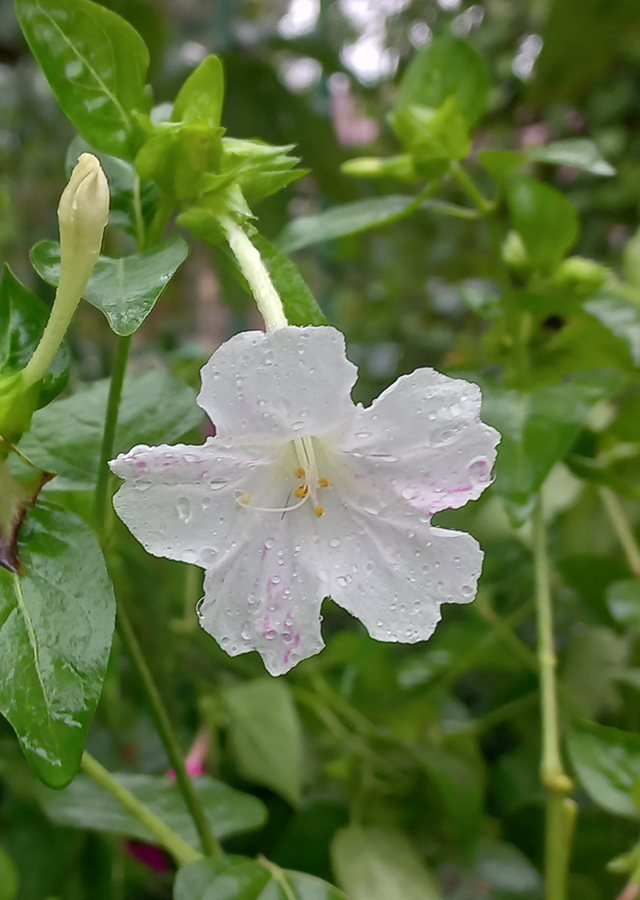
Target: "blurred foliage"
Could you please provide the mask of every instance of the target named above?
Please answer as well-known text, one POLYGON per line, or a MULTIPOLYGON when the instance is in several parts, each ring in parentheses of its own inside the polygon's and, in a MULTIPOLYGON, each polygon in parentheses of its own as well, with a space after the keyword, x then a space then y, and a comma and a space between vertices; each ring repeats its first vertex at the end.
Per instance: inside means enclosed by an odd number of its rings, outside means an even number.
MULTIPOLYGON (((118 553, 107 554, 117 591, 125 599, 185 747, 203 724, 210 735, 207 771, 228 784, 254 794, 268 807, 268 824, 224 841, 229 852, 265 856, 278 865, 343 884, 353 900, 529 898, 541 897, 543 811, 530 530, 511 523, 541 484, 549 524, 562 707, 580 805, 569 883, 571 900, 607 900, 623 889, 623 877, 606 866, 637 841, 640 768, 640 599, 635 578, 601 502, 602 488, 618 491, 633 527, 637 525, 640 465, 639 321, 619 316, 620 296, 597 296, 578 314, 581 284, 602 274, 561 259, 567 250, 625 277, 626 301, 639 304, 638 211, 640 200, 640 8, 636 0, 457 0, 241 0, 111 0, 106 3, 140 31, 149 48, 155 103, 167 102, 209 52, 223 58, 227 83, 222 123, 234 137, 295 146, 308 175, 258 206, 259 231, 273 242, 291 219, 398 193, 398 180, 349 178, 340 165, 357 156, 388 158, 415 148, 390 114, 398 99, 398 78, 419 46, 445 26, 471 41, 491 72, 487 112, 474 135, 469 168, 486 196, 495 190, 491 176, 522 161, 490 151, 521 152, 538 178, 563 192, 532 197, 527 175, 512 183, 507 196, 521 240, 507 239, 505 255, 516 274, 533 260, 553 271, 534 294, 521 283, 520 303, 530 315, 536 371, 535 404, 553 409, 563 429, 554 448, 514 402, 501 430, 515 422, 539 454, 536 467, 523 460, 514 485, 498 479, 495 490, 464 510, 439 514, 439 524, 470 530, 486 553, 479 597, 469 608, 445 608, 442 623, 427 646, 375 644, 347 614, 327 602, 323 627, 328 648, 269 689, 257 654, 230 659, 198 626, 194 608, 202 589, 200 571, 151 557, 118 525, 118 553), (601 394, 588 393, 589 377, 574 380, 579 415, 552 401, 556 385, 570 375, 603 366, 625 370, 626 389, 600 382, 601 394), (598 151, 589 163, 545 158, 541 144, 590 137, 598 151), (548 233, 530 235, 516 213, 529 204, 549 212, 548 233), (616 177, 595 177, 604 159, 616 169, 616 177), (309 31, 299 25, 311 10, 309 31)), ((422 365, 490 377, 501 360, 496 281, 488 233, 472 216, 448 215, 428 202, 412 217, 295 250, 295 260, 329 322, 346 333, 350 356, 361 368, 355 398, 367 403, 399 375, 422 365)), ((53 823, 8 724, 0 722, 0 900, 140 900, 171 897, 171 872, 155 872, 128 853, 120 838, 53 823)), ((0 258, 47 304, 53 294, 28 263, 32 245, 56 236, 55 207, 65 181, 66 150, 75 136, 26 46, 9 1, 0 3, 0 258)), ((222 251, 197 243, 133 343, 133 368, 156 368, 197 388, 199 367, 224 338, 256 321, 252 306, 222 251)), ((155 775, 169 768, 137 683, 116 639, 88 748, 113 770, 155 775)), ((70 336, 71 390, 111 373, 115 340, 100 312, 83 303, 70 336)), ((89 510, 71 459, 56 498, 84 518, 89 510)), ((110 232, 107 255, 126 256, 136 251, 122 202, 122 230, 110 232)), ((439 199, 455 210, 466 203, 457 182, 447 179, 439 199)), ((181 876, 183 896, 196 899, 206 877, 204 870, 181 876)), ((98 424, 84 421, 84 441, 99 442, 98 424)), ((107 401, 101 383, 87 389, 98 405, 107 401)), ((261 890, 273 876, 250 870, 261 890)), ((497 400, 487 390, 487 413, 497 400)))

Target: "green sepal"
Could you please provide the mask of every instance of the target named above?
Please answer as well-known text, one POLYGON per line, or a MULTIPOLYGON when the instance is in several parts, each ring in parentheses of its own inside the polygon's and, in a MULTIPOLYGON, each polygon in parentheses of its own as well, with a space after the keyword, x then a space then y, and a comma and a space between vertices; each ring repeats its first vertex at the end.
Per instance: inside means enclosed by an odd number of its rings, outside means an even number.
POLYGON ((178 200, 192 200, 199 196, 202 190, 201 179, 204 173, 215 170, 218 164, 221 150, 220 144, 224 129, 199 122, 178 123, 164 123, 154 126, 153 132, 139 152, 135 161, 135 168, 141 178, 152 180, 166 193, 178 200))
POLYGON ((14 374, 0 377, 0 437, 13 444, 17 443, 25 432, 29 429, 32 417, 39 405, 41 382, 30 386, 25 384, 23 373, 19 372, 14 374))

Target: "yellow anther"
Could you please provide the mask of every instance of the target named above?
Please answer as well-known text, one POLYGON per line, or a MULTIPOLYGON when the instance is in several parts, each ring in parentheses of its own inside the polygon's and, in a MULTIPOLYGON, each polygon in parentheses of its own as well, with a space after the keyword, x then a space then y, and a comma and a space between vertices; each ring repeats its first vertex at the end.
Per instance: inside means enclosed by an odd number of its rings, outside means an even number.
POLYGON ((309 491, 309 486, 306 484, 298 488, 294 491, 294 495, 299 498, 305 498, 309 491))
POLYGON ((315 506, 317 507, 314 507, 314 512, 315 516, 319 518, 323 515, 324 511, 323 507, 319 506, 315 506))
POLYGON ((245 492, 240 495, 239 500, 240 505, 246 505, 250 504, 252 497, 251 493, 245 492))
POLYGON ((319 478, 318 481, 318 485, 322 488, 326 488, 330 485, 329 484, 328 480, 325 478, 319 478))
POLYGON ((306 472, 304 468, 302 467, 297 467, 294 471, 294 476, 297 478, 305 478, 306 476, 306 472))

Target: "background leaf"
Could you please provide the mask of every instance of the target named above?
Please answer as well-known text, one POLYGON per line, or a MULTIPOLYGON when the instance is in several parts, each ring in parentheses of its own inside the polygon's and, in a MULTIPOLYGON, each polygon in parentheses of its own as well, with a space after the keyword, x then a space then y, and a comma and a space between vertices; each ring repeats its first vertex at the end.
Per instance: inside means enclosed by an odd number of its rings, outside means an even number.
POLYGON ((31 50, 43 70, 61 108, 79 132, 97 149, 125 159, 132 159, 135 152, 134 128, 131 112, 146 107, 143 91, 150 56, 144 41, 126 20, 90 0, 16 0, 16 9, 23 32, 31 50))
POLYGON ((0 710, 15 730, 27 759, 43 781, 53 787, 63 787, 70 782, 78 769, 88 729, 98 702, 110 652, 115 616, 115 599, 103 556, 93 532, 79 517, 55 505, 41 500, 22 525, 19 546, 26 574, 18 576, 0 568, 0 710))
POLYGON ((229 737, 232 743, 234 759, 239 772, 248 781, 270 787, 294 805, 300 802, 302 786, 302 733, 297 711, 286 682, 281 680, 263 678, 237 685, 225 690, 223 694, 224 703, 229 716, 229 737))
POLYGON ((583 787, 597 804, 617 815, 638 818, 638 812, 631 796, 633 785, 640 781, 640 735, 598 725, 591 724, 572 728, 568 740, 568 747, 572 763, 583 787))
MULTIPOLYGON (((36 349, 49 318, 49 311, 43 302, 19 282, 5 263, 0 282, 0 376, 10 375, 18 372, 24 368, 36 349)), ((38 401, 40 407, 47 405, 65 389, 69 378, 69 352, 65 341, 58 350, 47 373, 43 378, 38 401)))
MULTIPOLYGON (((104 313, 113 331, 120 336, 129 336, 137 331, 152 311, 169 282, 188 255, 189 247, 179 235, 173 235, 166 240, 147 250, 122 258, 99 257, 83 295, 85 299, 104 313)), ((58 242, 45 241, 34 246, 31 252, 32 264, 42 279, 57 286, 60 272, 60 246, 58 242)))
MULTIPOLYGON (((109 386, 109 380, 102 380, 36 414, 31 429, 21 441, 20 450, 39 467, 59 474, 50 484, 56 490, 93 490, 95 486, 109 386)), ((144 373, 128 375, 125 381, 115 442, 114 453, 124 452, 141 443, 154 444, 174 441, 196 426, 202 419, 203 414, 195 402, 195 391, 184 383, 161 372, 151 370, 144 373)))
MULTIPOLYGON (((158 841, 138 820, 128 814, 119 803, 86 776, 80 774, 66 790, 53 792, 42 788, 38 796, 49 818, 59 825, 120 835, 154 845, 158 841)), ((204 808, 214 836, 219 839, 260 828, 266 821, 266 809, 259 799, 242 793, 209 776, 194 778, 194 786, 204 808)), ((112 776, 131 792, 186 842, 199 850, 200 840, 183 798, 174 781, 169 778, 130 773, 116 773, 112 776)))
POLYGON ((559 165, 571 166, 596 175, 613 177, 617 171, 603 158, 594 142, 586 138, 570 138, 563 140, 555 141, 536 147, 527 150, 528 157, 534 161, 559 165))
POLYGON ((513 224, 521 239, 534 266, 547 270, 555 269, 577 240, 579 231, 578 217, 572 204, 564 195, 550 186, 527 176, 514 175, 510 178, 507 188, 507 200, 513 224))
POLYGON ((179 870, 174 887, 174 900, 347 900, 342 893, 323 881, 307 874, 280 869, 266 862, 264 864, 244 857, 229 856, 221 860, 194 863, 179 870))
POLYGON ((592 299, 587 300, 584 305, 585 310, 613 333, 617 337, 624 341, 629 349, 633 361, 636 366, 640 365, 640 307, 636 304, 603 290, 592 299))

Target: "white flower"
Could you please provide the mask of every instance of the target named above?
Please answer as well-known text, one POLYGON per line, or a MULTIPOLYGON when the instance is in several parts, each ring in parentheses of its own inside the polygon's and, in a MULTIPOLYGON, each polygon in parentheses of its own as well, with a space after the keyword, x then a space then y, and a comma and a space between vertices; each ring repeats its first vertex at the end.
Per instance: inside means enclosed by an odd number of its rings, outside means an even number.
POLYGON ((428 639, 435 629, 443 602, 469 602, 474 596, 484 554, 469 534, 431 527, 432 514, 477 499, 490 482, 499 433, 479 420, 481 398, 478 386, 423 368, 400 378, 369 407, 355 406, 350 395, 358 370, 346 359, 343 335, 332 327, 284 327, 262 332, 241 332, 221 346, 202 370, 202 389, 197 401, 216 425, 217 435, 201 446, 136 447, 111 463, 112 470, 126 481, 113 502, 119 515, 150 553, 199 565, 206 570, 205 595, 199 609, 200 623, 231 656, 258 649, 270 673, 281 674, 321 650, 320 613, 323 598, 329 596, 363 622, 371 635, 378 640, 412 642, 428 639))

